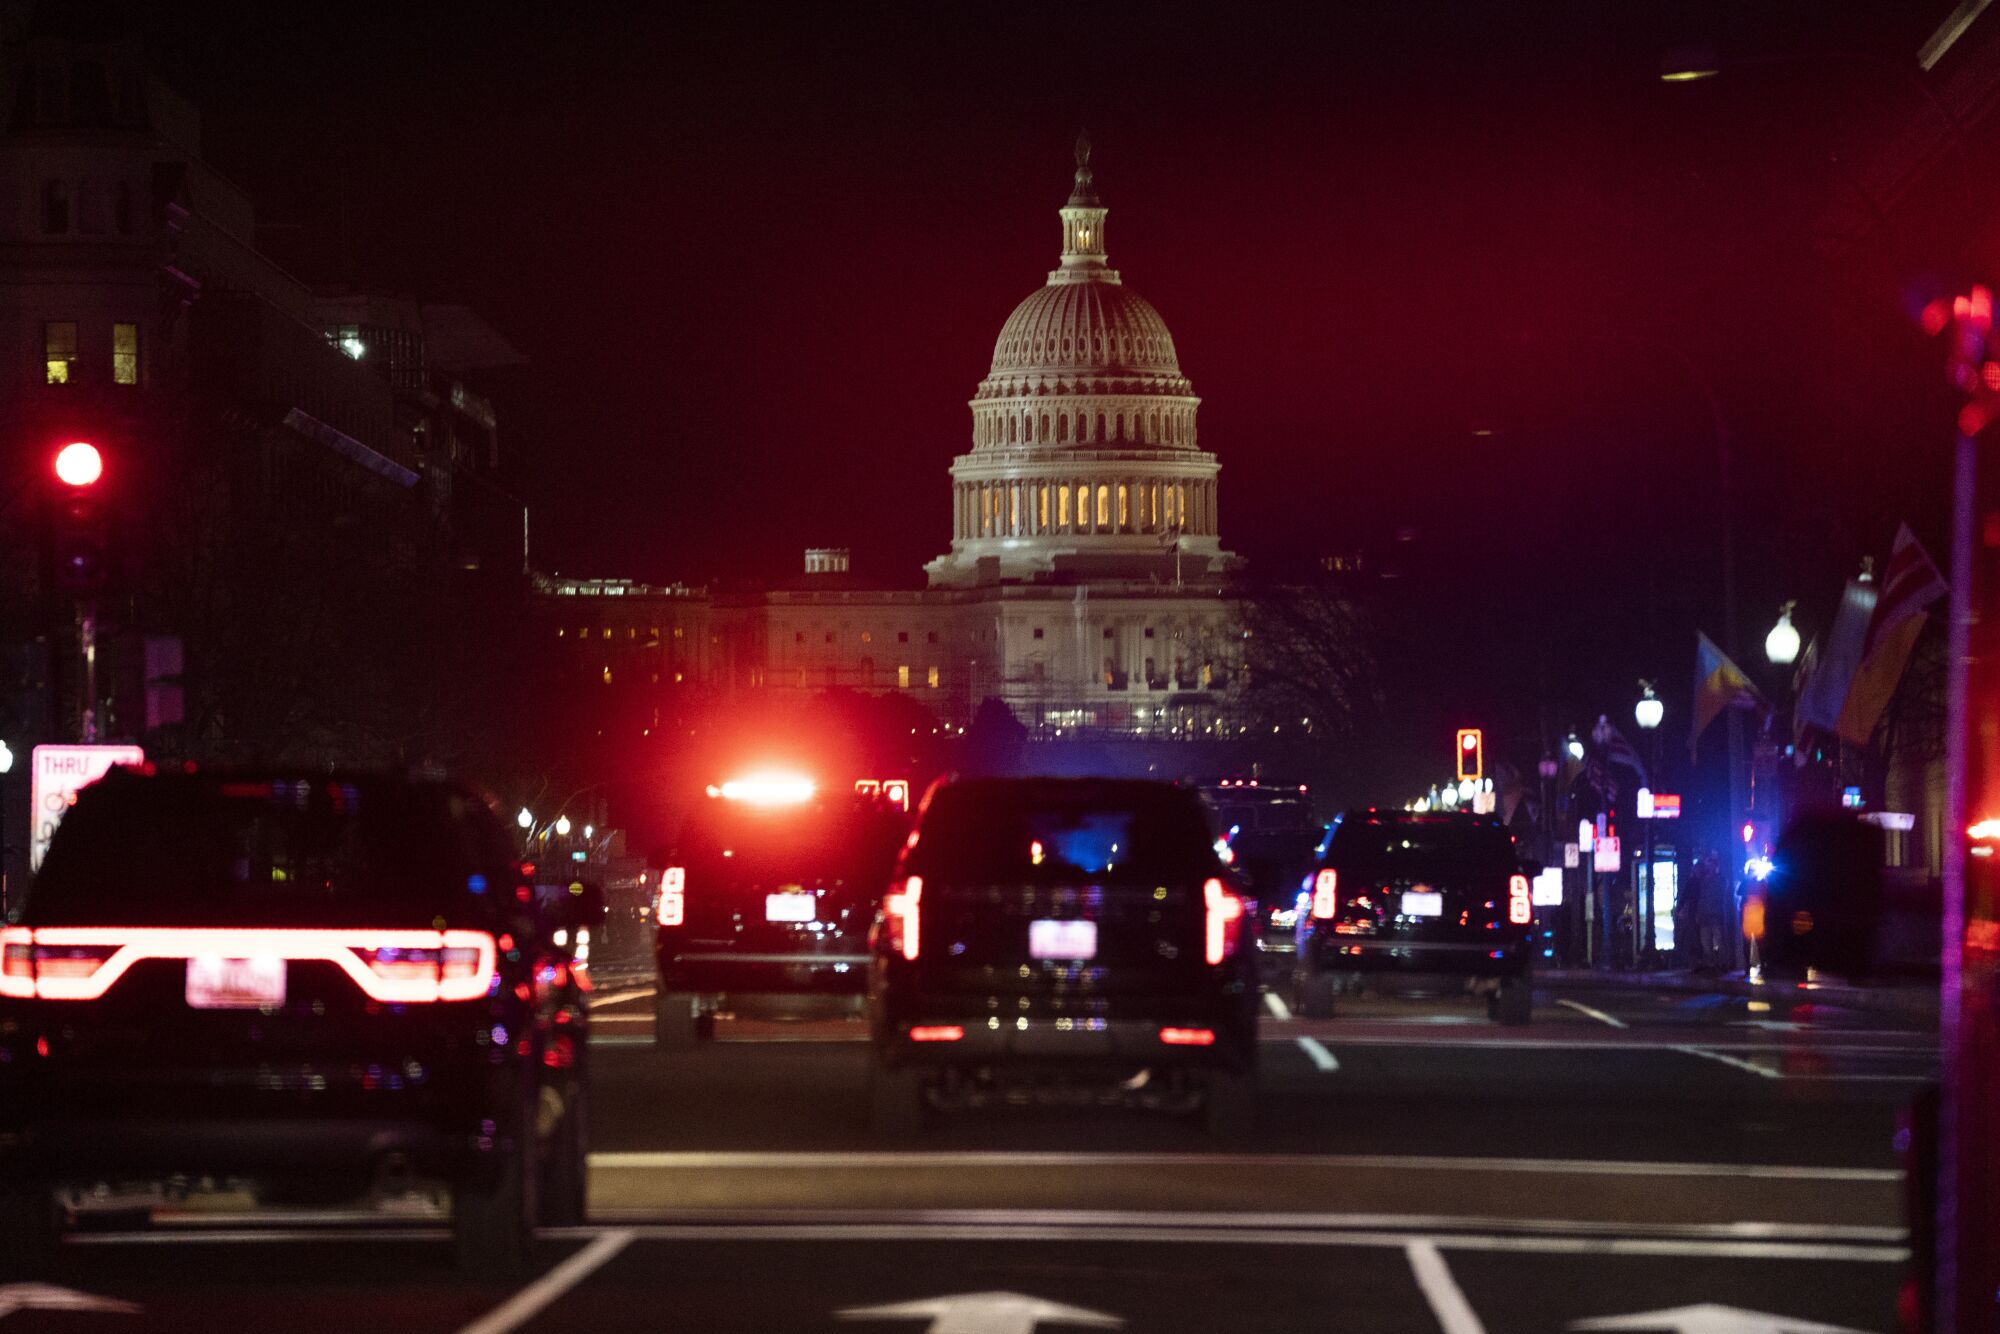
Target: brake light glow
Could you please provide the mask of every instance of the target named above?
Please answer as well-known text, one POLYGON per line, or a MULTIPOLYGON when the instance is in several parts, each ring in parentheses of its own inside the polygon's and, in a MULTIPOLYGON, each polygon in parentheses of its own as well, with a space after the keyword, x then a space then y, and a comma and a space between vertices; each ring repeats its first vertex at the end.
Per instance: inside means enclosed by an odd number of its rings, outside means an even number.
POLYGON ((370 999, 391 1004, 473 1000, 487 995, 496 972, 497 946, 492 934, 476 931, 334 929, 17 927, 1 932, 0 995, 48 1000, 92 1000, 101 997, 135 964, 149 959, 182 960, 205 956, 329 962, 340 968, 370 999))
POLYGON ((1205 921, 1205 959, 1209 965, 1218 965, 1235 949, 1238 925, 1244 914, 1244 901, 1228 890, 1219 879, 1211 878, 1204 883, 1205 921))
POLYGON ((954 1042, 962 1040, 964 1036, 964 1027, 957 1025, 925 1025, 912 1027, 909 1032, 910 1039, 915 1042, 954 1042))
POLYGON ((883 907, 889 931, 890 945, 907 960, 917 960, 920 950, 920 903, 922 888, 921 876, 912 875, 906 878, 903 890, 885 896, 883 907))
POLYGON ((726 781, 718 787, 709 787, 709 794, 727 800, 760 806, 798 805, 811 801, 816 794, 817 788, 813 780, 802 775, 773 771, 765 771, 726 781))
POLYGON ((657 905, 657 920, 660 926, 682 926, 685 921, 685 884, 686 872, 684 867, 671 866, 664 869, 662 873, 657 905))
POLYGON ((1524 874, 1515 874, 1510 877, 1508 916, 1511 923, 1519 925, 1530 924, 1533 914, 1530 882, 1524 874))
POLYGON ((1202 1028, 1164 1027, 1159 1032, 1160 1041, 1165 1045, 1188 1046, 1210 1046, 1216 1042, 1216 1035, 1212 1029, 1202 1028))
POLYGON ((1337 873, 1332 867, 1319 870, 1314 881, 1311 912, 1314 919, 1332 919, 1337 913, 1337 873))

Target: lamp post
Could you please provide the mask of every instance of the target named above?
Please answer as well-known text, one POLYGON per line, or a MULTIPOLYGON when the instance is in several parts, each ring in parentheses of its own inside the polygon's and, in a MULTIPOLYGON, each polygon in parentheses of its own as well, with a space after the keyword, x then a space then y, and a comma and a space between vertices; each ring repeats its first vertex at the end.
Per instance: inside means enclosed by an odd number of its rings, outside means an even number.
MULTIPOLYGON (((1639 811, 1643 826, 1642 855, 1638 877, 1639 899, 1637 906, 1637 951, 1641 958, 1651 954, 1655 945, 1653 897, 1654 886, 1653 849, 1654 823, 1653 812, 1639 811)), ((1657 697, 1652 681, 1641 681, 1642 694, 1634 707, 1635 722, 1649 739, 1650 782, 1658 782, 1659 760, 1658 731, 1664 716, 1664 703, 1657 697)))
POLYGON ((1791 666, 1795 661, 1801 648, 1801 638, 1791 619, 1791 614, 1796 605, 1796 601, 1788 601, 1783 605, 1777 622, 1765 637, 1765 649, 1768 660, 1775 666, 1791 666))
POLYGON ((10 850, 7 839, 8 829, 7 812, 9 808, 6 777, 12 770, 15 755, 4 739, 0 739, 0 918, 4 918, 9 905, 10 890, 9 873, 11 865, 10 850))

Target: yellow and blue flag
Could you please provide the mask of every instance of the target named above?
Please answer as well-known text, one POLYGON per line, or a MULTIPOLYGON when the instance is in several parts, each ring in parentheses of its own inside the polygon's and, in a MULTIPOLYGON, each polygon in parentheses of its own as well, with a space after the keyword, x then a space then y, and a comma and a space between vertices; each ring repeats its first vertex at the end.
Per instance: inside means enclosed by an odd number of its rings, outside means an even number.
POLYGON ((1697 631, 1697 652, 1693 699, 1693 725, 1690 737, 1690 750, 1696 746, 1700 737, 1717 716, 1728 708, 1757 708, 1765 704, 1762 695, 1744 673, 1704 633, 1697 631))

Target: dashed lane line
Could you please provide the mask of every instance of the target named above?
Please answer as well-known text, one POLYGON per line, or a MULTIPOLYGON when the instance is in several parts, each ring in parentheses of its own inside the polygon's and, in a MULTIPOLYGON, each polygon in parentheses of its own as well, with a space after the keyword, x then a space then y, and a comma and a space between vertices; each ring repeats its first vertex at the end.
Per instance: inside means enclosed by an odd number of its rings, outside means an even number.
POLYGON ((1302 1036, 1296 1039, 1296 1043, 1312 1062, 1317 1070, 1327 1073, 1337 1072, 1340 1068, 1339 1059, 1315 1038, 1302 1036))
POLYGON ((1293 1017, 1292 1012, 1282 997, 1275 992, 1265 992, 1264 997, 1265 1006, 1273 1018, 1281 1022, 1289 1021, 1293 1017))
POLYGON ((1625 1029, 1629 1027, 1627 1023, 1603 1011, 1568 998, 1558 998, 1557 1004, 1617 1029, 1625 1029))
POLYGON ((657 988, 649 986, 624 991, 592 996, 589 1003, 592 1010, 616 1005, 629 1001, 652 997, 657 994, 657 988))
POLYGON ((623 1250, 634 1238, 634 1233, 626 1228, 599 1233, 585 1246, 483 1317, 462 1328, 459 1334, 507 1334, 525 1324, 623 1250))
POLYGON ((1708 1049, 1692 1046, 1676 1045, 1671 1049, 1692 1056, 1710 1060, 1768 1079, 1781 1079, 1779 1072, 1754 1063, 1708 1049))
POLYGON ((1485 1334, 1485 1327, 1460 1288, 1434 1242, 1426 1238, 1406 1242, 1405 1252, 1415 1278, 1443 1334, 1485 1334))

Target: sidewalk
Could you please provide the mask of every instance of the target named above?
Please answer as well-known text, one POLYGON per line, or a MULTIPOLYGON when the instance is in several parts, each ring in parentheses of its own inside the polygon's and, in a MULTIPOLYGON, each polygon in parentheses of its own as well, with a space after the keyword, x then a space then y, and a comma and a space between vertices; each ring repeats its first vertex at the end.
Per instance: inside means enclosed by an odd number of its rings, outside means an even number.
POLYGON ((1939 999, 1937 984, 1911 980, 1861 986, 1830 979, 1801 984, 1751 982, 1744 973, 1685 968, 1652 970, 1537 969, 1535 981, 1561 985, 1620 987, 1676 992, 1738 995, 1746 998, 1793 1003, 1818 1003, 1877 1012, 1931 1024, 1936 1023, 1939 999))

